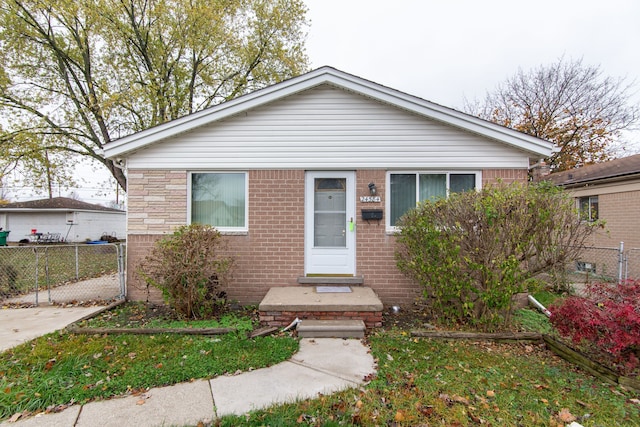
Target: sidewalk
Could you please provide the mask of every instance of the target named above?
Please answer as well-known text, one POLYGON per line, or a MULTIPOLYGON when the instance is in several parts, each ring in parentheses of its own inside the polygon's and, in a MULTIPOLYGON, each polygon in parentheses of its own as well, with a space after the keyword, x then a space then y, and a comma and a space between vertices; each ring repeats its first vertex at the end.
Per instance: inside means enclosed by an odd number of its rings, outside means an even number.
POLYGON ((196 425, 199 421, 210 422, 221 416, 232 414, 241 415, 249 411, 299 399, 316 398, 319 393, 328 394, 362 384, 365 377, 376 371, 375 363, 367 347, 359 340, 349 340, 329 338, 307 338, 300 341, 300 351, 289 360, 273 366, 233 376, 223 376, 208 380, 200 380, 150 390, 142 395, 124 397, 72 406, 57 414, 44 414, 12 423, 5 422, 0 425, 4 427, 57 426, 107 426, 121 427, 125 425, 148 426, 161 426, 172 425, 183 426, 196 425))
POLYGON ((16 309, 12 308, 0 309, 0 352, 4 351, 8 349, 46 334, 64 328, 70 324, 86 316, 96 312, 104 308, 103 306, 79 307, 68 307, 64 308, 57 306, 43 305, 32 308, 20 308, 16 309))

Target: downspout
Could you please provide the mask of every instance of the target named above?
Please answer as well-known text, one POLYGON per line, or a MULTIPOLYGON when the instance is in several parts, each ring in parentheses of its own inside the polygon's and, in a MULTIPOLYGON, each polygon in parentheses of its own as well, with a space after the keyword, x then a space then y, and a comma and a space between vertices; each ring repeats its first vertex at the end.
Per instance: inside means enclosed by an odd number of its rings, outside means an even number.
POLYGON ((280 332, 284 332, 290 329, 300 323, 301 321, 300 319, 296 317, 288 326, 281 330, 283 331, 280 332))
POLYGON ((544 313, 547 317, 551 317, 551 312, 548 310, 539 302, 531 295, 528 295, 528 300, 537 308, 544 313))

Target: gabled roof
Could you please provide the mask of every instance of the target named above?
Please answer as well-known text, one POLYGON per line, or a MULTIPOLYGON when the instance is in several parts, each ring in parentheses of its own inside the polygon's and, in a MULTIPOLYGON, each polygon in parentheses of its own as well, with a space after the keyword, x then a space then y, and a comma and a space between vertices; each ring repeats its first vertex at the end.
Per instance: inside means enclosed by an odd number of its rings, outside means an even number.
POLYGON ((571 187, 579 186, 604 181, 618 181, 627 179, 640 177, 640 154, 638 154, 605 162, 566 171, 550 174, 547 179, 560 186, 571 187))
POLYGON ((45 211, 92 211, 113 212, 122 213, 125 211, 106 207, 100 205, 92 204, 65 197, 54 197, 56 198, 34 200, 22 202, 9 203, 4 205, 0 205, 0 211, 36 210, 45 211))
POLYGON ((324 84, 335 86, 449 125, 496 140, 528 152, 531 157, 538 158, 548 157, 551 153, 552 143, 496 124, 456 110, 436 104, 341 71, 334 68, 325 66, 310 72, 273 85, 209 108, 133 134, 106 144, 104 148, 105 157, 112 158, 125 157, 142 148, 196 128, 226 118, 230 116, 324 84))

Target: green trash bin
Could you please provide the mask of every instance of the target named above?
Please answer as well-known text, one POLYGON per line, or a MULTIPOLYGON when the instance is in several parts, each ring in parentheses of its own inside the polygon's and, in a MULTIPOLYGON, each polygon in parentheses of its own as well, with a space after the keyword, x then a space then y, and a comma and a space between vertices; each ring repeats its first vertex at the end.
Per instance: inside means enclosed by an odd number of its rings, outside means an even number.
POLYGON ((7 238, 10 232, 11 231, 0 231, 0 246, 7 246, 7 238))

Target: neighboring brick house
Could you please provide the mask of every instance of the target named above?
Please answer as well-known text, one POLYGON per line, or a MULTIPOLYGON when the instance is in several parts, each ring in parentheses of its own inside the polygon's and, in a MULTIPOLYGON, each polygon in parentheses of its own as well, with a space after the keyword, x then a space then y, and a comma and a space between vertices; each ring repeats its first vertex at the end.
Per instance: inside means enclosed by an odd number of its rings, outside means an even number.
POLYGON ((394 221, 420 199, 479 188, 491 181, 526 181, 530 163, 551 154, 550 143, 328 67, 322 68, 162 125, 116 140, 105 147, 105 155, 122 163, 128 178, 128 298, 137 299, 145 297, 134 267, 159 237, 193 221, 210 223, 226 235, 237 262, 229 296, 243 303, 259 303, 270 287, 296 286, 312 277, 351 277, 354 282, 373 288, 385 304, 410 303, 420 291, 396 269, 394 258, 394 221))
POLYGON ((626 249, 640 248, 640 154, 638 154, 580 168, 548 175, 549 180, 571 192, 576 199, 577 206, 582 217, 586 220, 604 220, 606 224, 603 231, 595 233, 589 244, 598 247, 610 247, 617 248, 622 241, 626 249))

